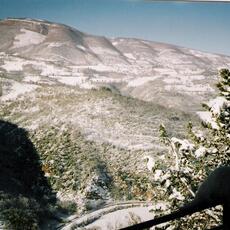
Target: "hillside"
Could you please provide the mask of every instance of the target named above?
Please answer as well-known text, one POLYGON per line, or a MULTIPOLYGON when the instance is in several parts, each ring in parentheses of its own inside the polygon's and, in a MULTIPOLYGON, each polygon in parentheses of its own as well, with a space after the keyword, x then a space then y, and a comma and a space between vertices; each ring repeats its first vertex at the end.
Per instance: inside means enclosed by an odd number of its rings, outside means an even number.
MULTIPOLYGON (((109 85, 114 87, 123 94, 147 101, 157 101, 162 104, 184 110, 195 109, 199 105, 199 101, 203 101, 215 92, 213 85, 216 79, 217 69, 223 67, 229 67, 230 57, 221 55, 211 54, 171 45, 135 39, 128 39, 120 38, 110 39, 103 37, 89 35, 67 26, 43 21, 27 19, 9 19, 0 21, 0 32, 2 35, 0 39, 0 70, 2 74, 11 75, 15 80, 15 75, 23 82, 27 83, 42 84, 64 84, 78 86, 82 88, 93 88, 102 85, 109 85), (173 98, 173 102, 169 102, 168 98, 173 98)), ((32 90, 34 87, 26 85, 25 87, 32 90)))
MULTIPOLYGON (((170 159, 164 146, 160 143, 158 130, 161 123, 165 124, 170 131, 170 135, 184 138, 186 123, 191 120, 196 124, 199 119, 195 112, 201 109, 201 103, 216 95, 215 86, 218 68, 230 68, 230 57, 216 54, 211 54, 172 45, 129 38, 115 38, 111 39, 87 34, 65 25, 45 21, 29 19, 8 19, 0 21, 0 68, 1 92, 0 103, 0 121, 8 122, 26 131, 28 140, 34 146, 40 165, 41 173, 48 182, 52 191, 60 200, 75 202, 77 206, 77 215, 81 216, 91 210, 96 210, 104 207, 104 205, 124 201, 155 201, 154 180, 152 173, 148 170, 146 158, 166 162, 166 166, 170 164, 170 159)), ((1 167, 7 166, 1 162, 1 167)))

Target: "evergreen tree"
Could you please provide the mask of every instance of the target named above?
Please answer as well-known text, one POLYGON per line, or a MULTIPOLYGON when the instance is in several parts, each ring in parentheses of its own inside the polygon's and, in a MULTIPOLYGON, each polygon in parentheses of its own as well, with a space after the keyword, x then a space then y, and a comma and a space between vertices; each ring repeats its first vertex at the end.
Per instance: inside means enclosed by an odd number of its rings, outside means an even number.
MULTIPOLYGON (((163 170, 155 168, 155 177, 159 197, 165 201, 165 203, 163 211, 172 211, 193 198, 200 183, 206 178, 210 171, 221 165, 229 165, 230 159, 230 71, 227 69, 223 69, 218 72, 220 78, 217 87, 219 90, 219 96, 205 104, 203 104, 204 111, 198 113, 202 120, 202 128, 193 127, 191 121, 188 125, 188 135, 189 139, 182 140, 174 137, 169 137, 165 128, 162 124, 160 127, 160 137, 163 143, 169 146, 170 155, 175 163, 170 168, 163 170)), ((204 211, 201 213, 197 214, 182 220, 176 221, 172 224, 167 224, 162 227, 161 225, 160 229, 192 229, 205 229, 211 226, 219 225, 221 221, 221 208, 218 207, 214 209, 204 211)), ((160 208, 156 208, 155 211, 162 211, 162 207, 160 208)))

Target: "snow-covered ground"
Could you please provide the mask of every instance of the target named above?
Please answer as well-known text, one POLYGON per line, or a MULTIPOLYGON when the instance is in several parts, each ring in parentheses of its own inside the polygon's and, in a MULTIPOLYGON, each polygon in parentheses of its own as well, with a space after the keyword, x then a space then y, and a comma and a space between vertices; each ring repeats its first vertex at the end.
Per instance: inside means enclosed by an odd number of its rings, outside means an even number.
POLYGON ((214 90, 211 86, 207 85, 200 84, 196 84, 190 83, 192 84, 185 84, 187 85, 182 84, 172 85, 167 85, 165 86, 165 90, 170 91, 172 90, 176 92, 183 92, 189 95, 193 94, 202 93, 213 92, 214 94, 214 90))
POLYGON ((10 100, 17 99, 17 97, 21 95, 32 91, 36 89, 39 86, 35 85, 22 83, 19 83, 15 81, 9 81, 10 83, 10 85, 8 89, 9 93, 8 92, 4 92, 4 87, 3 90, 3 96, 0 97, 1 102, 2 101, 5 101, 10 100))
POLYGON ((124 55, 130 59, 136 60, 136 57, 131 53, 124 53, 124 55))
POLYGON ((107 47, 95 46, 91 46, 90 49, 97 54, 107 55, 105 54, 112 55, 118 55, 118 52, 114 50, 106 48, 107 47))
POLYGON ((123 210, 119 210, 112 213, 107 214, 103 216, 102 217, 91 224, 85 227, 87 229, 94 229, 96 228, 102 230, 109 230, 118 229, 122 227, 126 227, 133 224, 137 222, 141 222, 149 220, 153 218, 155 216, 150 211, 152 208, 152 206, 148 207, 138 207, 130 208, 123 210))
POLYGON ((16 35, 15 37, 15 41, 14 41, 12 49, 13 48, 20 48, 25 46, 36 45, 42 43, 46 38, 46 36, 42 34, 25 29, 22 28, 20 31, 21 33, 16 35))
POLYGON ((131 79, 133 80, 128 81, 128 82, 127 86, 130 87, 135 87, 140 86, 148 82, 153 81, 159 78, 159 76, 156 76, 152 77, 154 76, 150 76, 148 77, 138 77, 131 79))
POLYGON ((101 210, 94 211, 90 213, 78 218, 74 216, 69 218, 68 218, 70 223, 68 223, 60 229, 65 230, 69 230, 73 228, 79 228, 84 227, 84 229, 112 230, 119 229, 122 227, 126 227, 135 223, 149 220, 154 218, 153 209, 153 205, 149 202, 145 202, 131 201, 129 202, 123 202, 112 204, 100 209, 101 210))
POLYGON ((81 45, 77 45, 76 47, 83 51, 86 51, 86 48, 85 47, 81 45))
MULTIPOLYGON (((148 64, 142 67, 134 65, 126 65, 122 64, 116 65, 102 65, 104 64, 81 66, 57 66, 53 63, 40 60, 28 60, 15 56, 11 56, 2 54, 3 63, 0 67, 9 73, 16 71, 26 73, 26 66, 30 66, 36 71, 40 71, 40 76, 43 76, 53 78, 62 83, 75 86, 77 85, 83 88, 88 88, 88 89, 96 87, 98 83, 104 83, 108 84, 112 83, 126 83, 128 88, 137 88, 150 82, 160 80, 165 83, 163 87, 165 91, 169 91, 182 92, 188 94, 195 93, 201 93, 214 92, 213 86, 208 83, 202 84, 205 80, 205 76, 196 71, 184 74, 180 74, 172 68, 153 68, 148 64), (116 77, 112 76, 116 73, 116 77), (120 77, 117 77, 119 73, 120 77)), ((38 81, 39 75, 33 78, 26 74, 24 81, 27 82, 29 81, 34 82, 38 81)))
POLYGON ((29 76, 26 76, 23 80, 24 82, 28 82, 29 84, 29 82, 36 83, 40 81, 41 81, 42 77, 41 79, 41 76, 28 75, 29 76))
POLYGON ((211 112, 205 111, 201 111, 197 112, 197 113, 202 121, 203 121, 207 124, 210 124, 213 129, 219 129, 219 128, 212 116, 211 112))
POLYGON ((23 65, 24 65, 27 63, 18 58, 12 59, 14 58, 8 60, 4 60, 4 64, 0 67, 6 70, 7 72, 16 71, 22 71, 23 69, 23 65))
POLYGON ((146 156, 142 159, 147 159, 147 167, 150 172, 152 172, 152 168, 153 169, 155 165, 155 161, 153 157, 151 156, 146 156))
MULTIPOLYGON (((67 85, 78 86, 82 88, 89 89, 96 88, 98 84, 126 84, 125 93, 131 88, 136 89, 146 86, 146 89, 150 88, 156 82, 161 82, 161 92, 180 93, 190 95, 203 95, 209 93, 214 93, 214 87, 211 83, 215 80, 215 76, 207 77, 206 67, 195 59, 200 58, 206 62, 210 61, 214 63, 210 68, 216 70, 223 65, 220 61, 220 56, 214 54, 210 54, 183 48, 181 53, 177 51, 174 47, 170 48, 154 47, 151 42, 141 42, 128 40, 126 45, 126 39, 119 39, 111 41, 113 46, 102 45, 103 43, 97 46, 90 44, 88 49, 87 46, 76 44, 76 49, 86 52, 94 52, 98 57, 103 56, 103 60, 108 54, 109 60, 111 56, 121 56, 123 48, 123 54, 130 63, 121 62, 117 62, 114 58, 111 62, 105 64, 102 60, 99 64, 78 65, 66 64, 62 65, 58 64, 54 61, 40 59, 39 57, 35 59, 22 58, 19 54, 10 55, 3 52, 0 53, 0 67, 8 73, 15 72, 21 72, 25 77, 23 82, 39 82, 37 77, 42 76, 52 78, 59 82, 67 85), (30 78, 32 72, 40 72, 40 74, 36 73, 34 79, 30 78), (29 73, 26 72, 28 67, 30 68, 29 73), (153 46, 153 49, 146 48, 153 46), (132 47, 135 43, 136 48, 132 47)), ((21 29, 20 33, 15 36, 14 46, 19 48, 25 45, 31 46, 40 44, 46 44, 48 48, 62 49, 65 43, 56 41, 54 42, 45 42, 46 36, 36 32, 25 29, 21 29)), ((148 91, 149 96, 140 96, 135 92, 132 96, 149 101, 148 98, 154 98, 154 92, 148 91)), ((230 58, 224 57, 224 61, 229 61, 226 67, 230 66, 230 58)), ((54 54, 58 57, 61 55, 54 54)))
POLYGON ((64 45, 65 45, 65 43, 59 42, 52 42, 48 44, 48 47, 51 48, 58 48, 64 45))

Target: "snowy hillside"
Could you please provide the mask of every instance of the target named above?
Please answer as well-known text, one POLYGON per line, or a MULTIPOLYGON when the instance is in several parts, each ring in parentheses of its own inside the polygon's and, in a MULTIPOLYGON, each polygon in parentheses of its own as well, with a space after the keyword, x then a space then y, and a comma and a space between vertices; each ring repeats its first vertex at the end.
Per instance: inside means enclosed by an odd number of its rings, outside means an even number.
MULTIPOLYGON (((19 75, 22 82, 29 82, 35 84, 66 84, 88 89, 92 88, 96 88, 101 85, 112 85, 123 94, 147 101, 157 101, 165 105, 178 108, 184 110, 193 109, 198 105, 197 102, 205 99, 214 93, 214 89, 213 85, 216 79, 217 70, 222 67, 230 67, 230 57, 207 53, 171 45, 135 39, 130 39, 118 38, 112 39, 89 35, 67 26, 38 20, 24 19, 7 19, 0 22, 0 73, 10 75, 19 75), (174 99, 169 101, 169 97, 174 99)), ((3 86, 3 94, 7 93, 3 86)))

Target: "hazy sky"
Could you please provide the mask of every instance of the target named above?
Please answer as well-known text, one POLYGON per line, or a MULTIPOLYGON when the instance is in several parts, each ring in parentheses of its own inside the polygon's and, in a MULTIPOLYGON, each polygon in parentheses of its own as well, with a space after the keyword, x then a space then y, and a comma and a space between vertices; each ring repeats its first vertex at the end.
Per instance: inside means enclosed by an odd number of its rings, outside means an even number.
POLYGON ((91 34, 102 35, 110 37, 135 37, 149 40, 165 42, 206 51, 226 54, 230 55, 230 3, 198 3, 158 2, 135 0, 0 0, 0 18, 13 17, 27 17, 45 19, 70 25, 78 29, 91 34))

